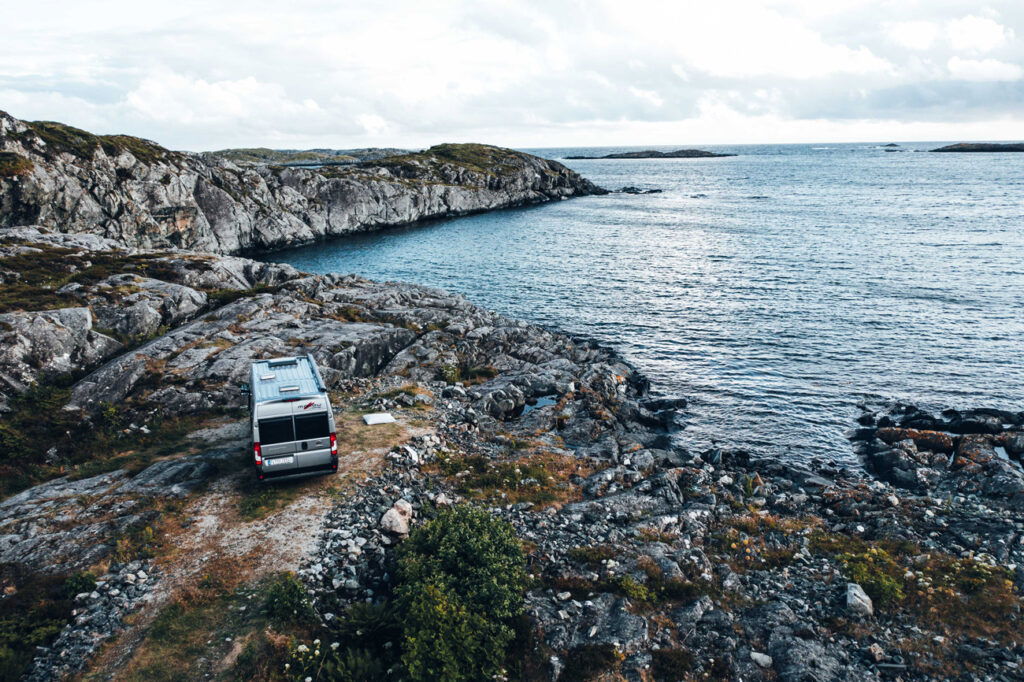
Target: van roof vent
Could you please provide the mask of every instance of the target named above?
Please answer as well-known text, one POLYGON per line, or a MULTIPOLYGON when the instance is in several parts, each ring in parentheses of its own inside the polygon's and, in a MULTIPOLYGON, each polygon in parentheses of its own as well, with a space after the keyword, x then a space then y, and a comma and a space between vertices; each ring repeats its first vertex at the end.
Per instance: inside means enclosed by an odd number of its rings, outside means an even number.
POLYGON ((298 365, 298 358, 288 358, 272 360, 268 361, 268 366, 272 368, 293 365, 298 365))
POLYGON ((279 389, 280 393, 291 392, 295 392, 300 390, 300 386, 284 386, 279 389))
POLYGON ((270 374, 264 374, 259 378, 263 381, 267 381, 272 380, 276 378, 276 374, 272 373, 268 373, 270 374))

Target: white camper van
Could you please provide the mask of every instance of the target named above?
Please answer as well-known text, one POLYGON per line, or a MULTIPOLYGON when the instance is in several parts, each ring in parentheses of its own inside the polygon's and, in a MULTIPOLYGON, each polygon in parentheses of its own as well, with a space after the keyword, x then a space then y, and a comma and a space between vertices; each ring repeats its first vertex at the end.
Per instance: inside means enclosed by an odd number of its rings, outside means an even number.
POLYGON ((251 365, 250 384, 242 390, 248 390, 254 463, 260 480, 281 480, 338 471, 336 425, 326 389, 312 355, 256 361, 251 365))

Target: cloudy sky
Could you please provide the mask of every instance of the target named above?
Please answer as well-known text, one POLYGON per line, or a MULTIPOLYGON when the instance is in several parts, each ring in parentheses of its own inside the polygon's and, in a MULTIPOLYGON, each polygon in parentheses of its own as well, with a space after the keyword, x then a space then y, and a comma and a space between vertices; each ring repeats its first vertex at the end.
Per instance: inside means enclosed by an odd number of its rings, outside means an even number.
POLYGON ((540 1, 320 0, 178 0, 156 3, 133 0, 35 0, 5 4, 0 52, 0 108, 20 118, 59 120, 100 133, 123 132, 153 139, 173 148, 196 150, 238 146, 303 147, 424 146, 442 141, 480 141, 517 147, 829 141, 1024 139, 1024 1, 703 0, 544 0, 540 1))

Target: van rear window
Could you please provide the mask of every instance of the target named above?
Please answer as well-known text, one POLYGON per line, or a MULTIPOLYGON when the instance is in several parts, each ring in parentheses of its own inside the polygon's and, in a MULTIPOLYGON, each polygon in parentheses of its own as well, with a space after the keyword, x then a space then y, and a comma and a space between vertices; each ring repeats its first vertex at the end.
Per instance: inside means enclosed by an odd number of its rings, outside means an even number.
POLYGON ((261 444, 267 445, 285 442, 290 442, 295 440, 292 422, 292 417, 284 417, 259 420, 258 424, 261 444))
POLYGON ((296 415, 294 419, 296 440, 302 440, 318 438, 324 438, 329 436, 329 425, 328 418, 326 413, 316 413, 318 414, 300 415, 296 415))

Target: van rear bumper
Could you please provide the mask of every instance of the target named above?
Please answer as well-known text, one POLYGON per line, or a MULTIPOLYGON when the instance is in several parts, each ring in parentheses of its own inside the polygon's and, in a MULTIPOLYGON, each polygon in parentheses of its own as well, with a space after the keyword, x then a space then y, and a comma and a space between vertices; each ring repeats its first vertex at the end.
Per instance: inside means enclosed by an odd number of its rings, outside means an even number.
POLYGON ((267 471, 257 468, 257 473, 260 480, 265 481, 278 481, 294 479, 317 475, 333 473, 337 471, 338 465, 337 457, 332 457, 330 462, 318 465, 274 471, 267 471))

